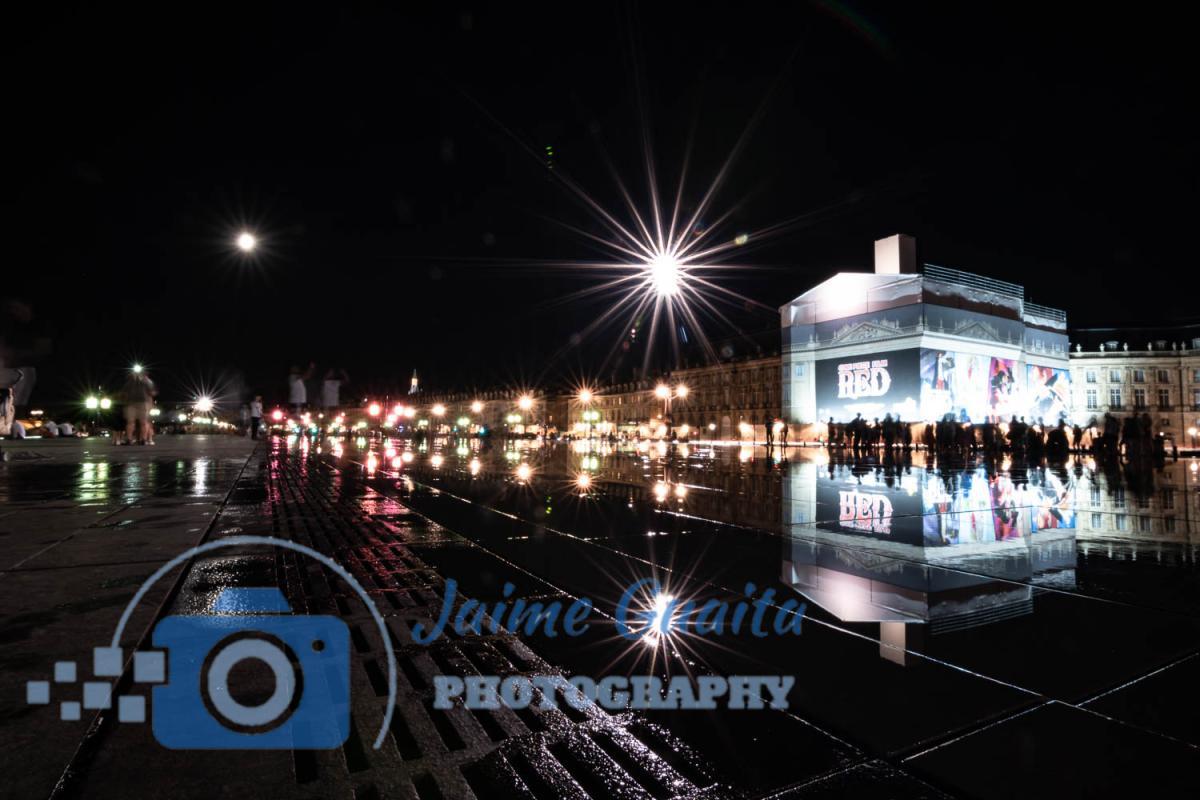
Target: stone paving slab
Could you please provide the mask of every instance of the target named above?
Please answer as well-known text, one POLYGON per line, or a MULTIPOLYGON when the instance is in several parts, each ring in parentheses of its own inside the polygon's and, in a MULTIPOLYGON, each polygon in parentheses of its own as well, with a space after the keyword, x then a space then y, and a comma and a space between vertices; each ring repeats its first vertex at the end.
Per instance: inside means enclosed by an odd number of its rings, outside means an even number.
MULTIPOLYGON (((6 769, 3 793, 13 797, 47 797, 79 744, 94 712, 84 711, 77 723, 58 720, 59 701, 79 700, 81 682, 91 678, 92 647, 107 644, 121 612, 143 581, 168 559, 196 543, 209 526, 253 451, 253 444, 238 437, 162 437, 155 447, 114 447, 109 440, 73 439, 3 443, 11 459, 0 463, 0 694, 5 700, 0 722, 6 764, 19 764, 21 769, 6 769), (74 685, 52 687, 51 705, 34 707, 25 704, 25 682, 50 678, 56 660, 76 663, 78 679, 74 685)), ((171 585, 169 579, 155 586, 135 612, 122 643, 130 647, 147 627, 171 585)))

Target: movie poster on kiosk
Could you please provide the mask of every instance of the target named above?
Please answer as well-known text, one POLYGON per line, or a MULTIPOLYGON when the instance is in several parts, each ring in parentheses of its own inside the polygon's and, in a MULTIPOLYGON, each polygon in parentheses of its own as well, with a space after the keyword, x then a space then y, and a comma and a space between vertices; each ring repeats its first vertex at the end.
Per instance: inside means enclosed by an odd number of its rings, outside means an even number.
POLYGON ((960 421, 980 421, 991 413, 989 402, 990 359, 986 356, 949 351, 925 349, 921 355, 921 411, 925 419, 941 419, 947 414, 951 414, 960 421))
POLYGON ((882 418, 887 414, 909 420, 918 420, 920 393, 920 349, 912 348, 817 361, 815 371, 818 418, 825 420, 831 417, 840 422, 852 420, 858 413, 867 419, 882 418))
POLYGON ((1066 416, 1070 408, 1070 382, 1068 370, 1031 364, 1027 368, 1027 379, 1028 413, 1031 420, 1043 419, 1047 423, 1053 423, 1066 416))

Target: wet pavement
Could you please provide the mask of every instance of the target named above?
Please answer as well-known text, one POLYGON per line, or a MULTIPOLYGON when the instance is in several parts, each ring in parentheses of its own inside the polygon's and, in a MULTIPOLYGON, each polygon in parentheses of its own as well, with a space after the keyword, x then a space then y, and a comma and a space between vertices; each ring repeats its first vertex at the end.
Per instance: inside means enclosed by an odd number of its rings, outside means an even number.
POLYGON ((145 602, 126 632, 131 645, 163 614, 209 614, 220 588, 278 585, 296 610, 339 615, 349 625, 354 650, 352 736, 339 751, 163 751, 145 726, 117 724, 106 713, 71 724, 19 704, 0 723, 18 758, 35 765, 17 782, 18 796, 44 796, 67 768, 59 796, 129 796, 142 790, 192 796, 270 796, 441 797, 831 797, 1190 796, 1200 758, 1200 716, 1192 687, 1200 664, 1200 596, 1195 578, 1200 509, 1195 461, 1132 469, 1078 459, 1056 469, 1008 461, 934 464, 924 456, 856 458, 815 448, 780 450, 736 446, 573 443, 276 439, 252 453, 244 440, 194 438, 156 449, 86 446, 13 461, 0 468, 5 576, 5 694, 18 699, 30 672, 67 656, 81 662, 140 582, 162 562, 199 540, 254 533, 290 539, 331 556, 362 582, 387 621, 399 667, 397 712, 380 751, 371 748, 386 698, 386 647, 345 581, 294 553, 245 546, 200 557, 145 602), (432 709, 432 677, 441 674, 558 674, 783 675, 795 677, 787 710, 502 710, 432 709), (773 610, 807 603, 800 636, 686 633, 630 643, 611 623, 627 585, 649 576, 675 598, 731 603, 770 591, 773 610), (585 635, 453 634, 427 647, 413 642, 413 625, 436 618, 448 578, 478 602, 591 599, 597 608, 585 635))

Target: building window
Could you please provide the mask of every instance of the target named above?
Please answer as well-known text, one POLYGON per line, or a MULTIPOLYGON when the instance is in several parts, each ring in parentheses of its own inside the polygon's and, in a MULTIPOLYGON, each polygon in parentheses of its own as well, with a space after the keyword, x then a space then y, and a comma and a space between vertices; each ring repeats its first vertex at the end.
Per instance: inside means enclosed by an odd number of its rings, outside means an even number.
POLYGON ((1200 389, 1193 389, 1193 410, 1200 409, 1200 389))
MULTIPOLYGON (((1113 408, 1120 408, 1122 404, 1121 399, 1121 388, 1110 388, 1109 399, 1109 406, 1113 408)), ((1200 396, 1199 392, 1197 396, 1200 396)))
POLYGON ((1146 390, 1142 388, 1137 388, 1134 392, 1134 404, 1136 409, 1146 409, 1146 390))
POLYGON ((1139 517, 1139 530, 1142 532, 1149 532, 1151 529, 1151 519, 1148 517, 1139 517))
POLYGON ((1162 369, 1157 369, 1157 382, 1162 383, 1170 383, 1170 375, 1168 370, 1162 369))
POLYGON ((795 367, 795 378, 805 378, 805 364, 796 364, 795 367))
POLYGON ((1144 369, 1133 369, 1133 381, 1136 383, 1144 383, 1146 377, 1144 369))
POLYGON ((1110 369, 1109 374, 1109 383, 1122 383, 1122 375, 1120 370, 1114 369, 1110 369))
POLYGON ((1099 406, 1098 403, 1097 390, 1093 389, 1086 389, 1086 406, 1088 410, 1097 410, 1099 406))
POLYGON ((1160 388, 1157 393, 1158 395, 1158 406, 1165 409, 1170 407, 1169 390, 1165 388, 1160 388))
POLYGON ((1126 531, 1128 528, 1127 516, 1124 514, 1119 514, 1115 516, 1115 528, 1119 531, 1126 531))
POLYGON ((1162 490, 1162 505, 1164 510, 1174 510, 1175 506, 1174 489, 1167 488, 1162 490))
POLYGON ((1192 381, 1195 382, 1200 383, 1200 369, 1194 369, 1192 375, 1192 381))
POLYGON ((1097 376, 1095 370, 1086 370, 1086 383, 1097 383, 1097 376))
POLYGON ((1176 530, 1175 521, 1175 517, 1165 517, 1164 520, 1164 531, 1167 533, 1174 533, 1176 530))
POLYGON ((1098 530, 1103 529, 1103 516, 1101 513, 1097 513, 1093 512, 1091 516, 1092 520, 1092 528, 1098 530))

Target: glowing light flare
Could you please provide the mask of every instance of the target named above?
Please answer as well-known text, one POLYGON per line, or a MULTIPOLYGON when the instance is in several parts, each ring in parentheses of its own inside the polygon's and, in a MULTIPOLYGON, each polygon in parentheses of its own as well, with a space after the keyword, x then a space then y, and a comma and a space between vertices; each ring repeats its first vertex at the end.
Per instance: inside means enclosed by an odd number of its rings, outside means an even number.
POLYGON ((131 368, 131 371, 136 374, 139 374, 143 372, 143 366, 137 363, 134 363, 131 368))
POLYGON ((592 390, 585 388, 579 391, 578 400, 584 404, 589 404, 593 401, 594 397, 592 390))
POLYGON ((586 473, 581 473, 576 478, 575 482, 578 489, 586 491, 592 486, 592 479, 590 475, 586 473))
POLYGON ((104 410, 108 410, 112 407, 112 402, 110 398, 104 397, 100 399, 99 404, 100 409, 104 410))
POLYGON ((528 395, 522 395, 518 401, 518 407, 523 411, 529 411, 533 406, 534 401, 532 397, 528 395))
POLYGON ((482 412, 484 407, 482 401, 474 401, 470 406, 472 413, 478 414, 482 412))
POLYGON ((243 231, 236 237, 236 246, 244 253, 249 253, 254 251, 258 245, 257 237, 247 231, 243 231))
POLYGON ((516 470, 516 476, 520 481, 525 482, 531 478, 533 469, 526 463, 521 463, 516 470))
POLYGON ((203 413, 207 413, 213 410, 214 404, 212 399, 206 396, 200 396, 195 402, 194 407, 196 411, 203 413))
POLYGON ((658 384, 655 389, 655 396, 660 399, 665 400, 671 396, 671 389, 665 384, 658 384))
POLYGON ((673 253, 660 253, 647 263, 644 272, 644 277, 657 295, 665 298, 675 296, 679 291, 683 273, 681 265, 673 253))
POLYGON ((436 454, 431 457, 430 461, 431 465, 434 469, 439 469, 443 465, 444 461, 443 456, 438 454, 436 454))
POLYGON ((369 404, 367 411, 369 415, 373 417, 378 417, 383 409, 380 404, 376 402, 373 402, 369 404))
POLYGON ((469 463, 469 471, 472 476, 478 475, 481 469, 481 461, 477 458, 473 458, 469 463))
POLYGON ((282 421, 284 417, 283 411, 276 409, 272 412, 272 417, 273 421, 278 422, 282 421))
POLYGON ((663 643, 673 632, 679 612, 678 608, 674 602, 675 596, 661 592, 654 594, 645 613, 647 623, 642 632, 641 642, 648 646, 655 647, 663 643))
POLYGON ((85 407, 90 410, 94 410, 99 408, 99 398, 92 396, 88 396, 85 400, 85 407))
POLYGON ((654 485, 653 490, 655 497, 658 502, 662 502, 666 500, 670 493, 670 487, 665 481, 659 481, 654 485))
POLYGON ((405 451, 401 456, 402 462, 406 464, 411 463, 414 459, 414 454, 410 451, 405 451))
POLYGON ((446 407, 442 404, 438 403, 432 407, 432 415, 439 417, 444 416, 446 411, 446 407))

